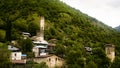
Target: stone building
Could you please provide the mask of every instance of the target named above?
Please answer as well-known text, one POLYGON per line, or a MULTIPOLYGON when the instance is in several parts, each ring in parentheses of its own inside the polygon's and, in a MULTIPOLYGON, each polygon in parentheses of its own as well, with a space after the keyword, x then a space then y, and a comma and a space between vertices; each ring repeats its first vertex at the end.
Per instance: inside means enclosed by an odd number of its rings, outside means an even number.
POLYGON ((33 41, 34 46, 33 49, 33 50, 35 57, 40 57, 47 56, 48 55, 47 48, 48 43, 45 41, 39 42, 41 41, 33 41))
POLYGON ((111 44, 106 44, 105 47, 105 51, 106 55, 111 61, 112 63, 114 61, 115 55, 115 46, 111 44))
POLYGON ((9 45, 8 46, 8 50, 12 51, 11 52, 11 57, 10 58, 13 64, 26 64, 26 57, 27 55, 26 54, 22 54, 22 53, 19 48, 9 45))
POLYGON ((44 17, 41 17, 40 24, 40 30, 37 34, 37 36, 33 36, 31 39, 33 40, 34 48, 33 46, 33 51, 35 55, 35 57, 40 57, 47 56, 48 55, 47 51, 48 43, 45 39, 44 41, 44 17))
POLYGON ((46 57, 36 58, 34 58, 34 61, 38 63, 45 62, 48 66, 50 68, 55 68, 56 66, 60 68, 63 67, 64 63, 64 60, 61 58, 55 55, 50 55, 46 57))

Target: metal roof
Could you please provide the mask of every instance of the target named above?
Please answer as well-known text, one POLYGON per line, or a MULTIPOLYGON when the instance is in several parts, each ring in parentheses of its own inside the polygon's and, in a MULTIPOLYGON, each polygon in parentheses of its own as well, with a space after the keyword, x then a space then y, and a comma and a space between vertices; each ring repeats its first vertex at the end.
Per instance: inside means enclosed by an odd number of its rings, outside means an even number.
POLYGON ((48 42, 44 40, 42 41, 33 41, 34 44, 48 44, 48 42))
POLYGON ((35 46, 32 48, 47 48, 47 46, 35 46))
POLYGON ((19 48, 9 45, 8 46, 8 50, 15 51, 21 50, 19 48))

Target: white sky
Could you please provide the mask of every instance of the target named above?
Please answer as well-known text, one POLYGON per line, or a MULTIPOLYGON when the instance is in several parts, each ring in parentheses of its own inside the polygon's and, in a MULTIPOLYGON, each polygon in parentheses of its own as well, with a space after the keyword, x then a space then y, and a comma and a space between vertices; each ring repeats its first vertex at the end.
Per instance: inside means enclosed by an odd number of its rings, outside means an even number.
POLYGON ((88 15, 93 17, 99 20, 100 21, 101 21, 109 26, 114 27, 118 26, 119 24, 120 26, 120 0, 60 0, 71 6, 72 7, 76 8, 77 9, 78 9, 84 13, 88 14, 88 15))

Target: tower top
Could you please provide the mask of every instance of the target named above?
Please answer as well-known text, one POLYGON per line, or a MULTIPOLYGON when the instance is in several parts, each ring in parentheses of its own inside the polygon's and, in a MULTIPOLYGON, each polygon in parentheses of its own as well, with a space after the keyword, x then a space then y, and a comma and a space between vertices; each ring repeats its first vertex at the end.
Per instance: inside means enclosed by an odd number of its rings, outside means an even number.
POLYGON ((105 47, 116 47, 112 44, 106 44, 105 47))

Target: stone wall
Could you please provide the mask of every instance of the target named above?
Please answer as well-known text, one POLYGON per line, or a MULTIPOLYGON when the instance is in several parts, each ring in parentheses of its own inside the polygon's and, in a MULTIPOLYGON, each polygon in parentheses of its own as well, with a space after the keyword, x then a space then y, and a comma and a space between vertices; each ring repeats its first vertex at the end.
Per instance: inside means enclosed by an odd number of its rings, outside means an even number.
POLYGON ((64 64, 64 60, 61 58, 55 55, 52 55, 48 57, 38 58, 34 58, 34 61, 38 63, 45 62, 47 63, 45 64, 47 64, 49 68, 54 68, 55 66, 60 67, 62 67, 64 64))

